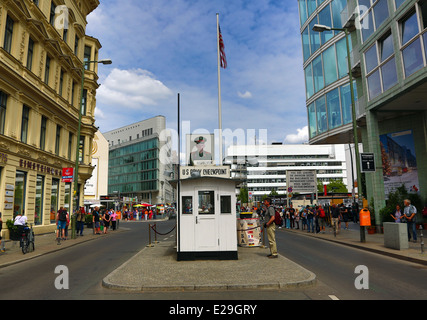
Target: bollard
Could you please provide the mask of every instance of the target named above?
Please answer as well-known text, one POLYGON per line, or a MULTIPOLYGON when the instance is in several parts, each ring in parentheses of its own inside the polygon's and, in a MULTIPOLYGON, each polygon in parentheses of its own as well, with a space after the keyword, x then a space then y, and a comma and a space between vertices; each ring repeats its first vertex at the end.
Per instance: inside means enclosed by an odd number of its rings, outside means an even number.
POLYGON ((160 242, 157 241, 157 225, 155 222, 154 227, 154 231, 155 239, 154 243, 156 244, 160 242))
POLYGON ((423 227, 424 226, 420 225, 420 233, 421 249, 421 253, 424 253, 424 248, 423 233, 423 227))
POLYGON ((148 224, 149 234, 149 245, 148 243, 147 247, 151 247, 155 246, 151 243, 151 224, 148 224))

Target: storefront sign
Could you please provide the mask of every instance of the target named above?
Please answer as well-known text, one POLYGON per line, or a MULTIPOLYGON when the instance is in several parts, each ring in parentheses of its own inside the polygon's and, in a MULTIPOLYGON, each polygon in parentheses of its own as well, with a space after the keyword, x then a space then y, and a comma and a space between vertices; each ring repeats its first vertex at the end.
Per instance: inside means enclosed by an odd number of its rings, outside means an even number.
POLYGON ((61 176, 61 170, 50 167, 51 166, 42 165, 38 163, 32 161, 20 159, 19 164, 20 167, 23 168, 35 170, 39 172, 48 174, 56 176, 61 176))
POLYGON ((73 182, 74 172, 74 168, 63 168, 62 171, 62 182, 68 183, 72 183, 73 182))

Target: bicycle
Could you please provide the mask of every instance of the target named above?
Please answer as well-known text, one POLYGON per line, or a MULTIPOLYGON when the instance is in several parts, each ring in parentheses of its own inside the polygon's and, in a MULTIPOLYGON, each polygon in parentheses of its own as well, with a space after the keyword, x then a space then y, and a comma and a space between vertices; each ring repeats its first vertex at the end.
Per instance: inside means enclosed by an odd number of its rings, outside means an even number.
POLYGON ((20 242, 20 246, 22 250, 23 254, 25 254, 31 251, 31 252, 35 250, 35 236, 33 231, 32 224, 31 224, 29 228, 27 224, 22 228, 22 232, 20 242))

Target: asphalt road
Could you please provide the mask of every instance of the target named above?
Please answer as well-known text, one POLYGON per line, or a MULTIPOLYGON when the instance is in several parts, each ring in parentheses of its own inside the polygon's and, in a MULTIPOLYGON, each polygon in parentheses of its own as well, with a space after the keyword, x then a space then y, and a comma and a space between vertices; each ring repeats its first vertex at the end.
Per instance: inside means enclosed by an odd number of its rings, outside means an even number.
MULTIPOLYGON (((377 300, 410 300, 427 298, 427 268, 422 266, 324 241, 282 230, 277 231, 277 238, 279 253, 317 274, 318 284, 314 287, 282 291, 207 292, 164 292, 142 293, 123 292, 103 288, 101 282, 103 278, 136 254, 148 244, 148 224, 139 222, 122 222, 120 228, 128 230, 109 237, 99 236, 99 240, 91 241, 0 270, 0 300, 16 300, 142 300, 146 301, 155 300, 331 300, 336 299, 345 300, 368 299, 377 300), (369 273, 369 289, 359 290, 355 288, 355 268, 360 265, 367 266, 369 273), (63 274, 62 270, 55 273, 57 266, 66 266, 69 275, 68 290, 57 288, 65 283, 60 281, 63 274)), ((158 232, 165 233, 173 228, 176 221, 158 222, 158 232)), ((266 272, 260 265, 260 272, 266 272)), ((154 275, 157 270, 150 270, 154 275)), ((292 272, 292 270, 285 270, 282 272, 292 272)))
POLYGON ((349 300, 408 300, 427 299, 427 267, 380 255, 311 237, 281 230, 276 233, 279 253, 316 274, 318 282, 317 287, 304 292, 312 299, 323 299, 326 295, 332 299, 349 300), (365 266, 363 275, 367 275, 365 283, 366 289, 357 289, 355 285, 356 279, 359 286, 361 282, 359 277, 363 274, 355 270, 359 266, 365 266))

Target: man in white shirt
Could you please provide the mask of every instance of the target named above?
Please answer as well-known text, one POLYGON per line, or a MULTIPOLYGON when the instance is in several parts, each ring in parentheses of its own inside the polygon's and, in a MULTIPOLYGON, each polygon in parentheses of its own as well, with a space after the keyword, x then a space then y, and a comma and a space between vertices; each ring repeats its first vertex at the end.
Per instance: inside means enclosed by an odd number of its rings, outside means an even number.
POLYGON ((22 234, 27 222, 27 217, 23 214, 25 213, 18 213, 14 220, 14 225, 18 226, 18 234, 22 234))

